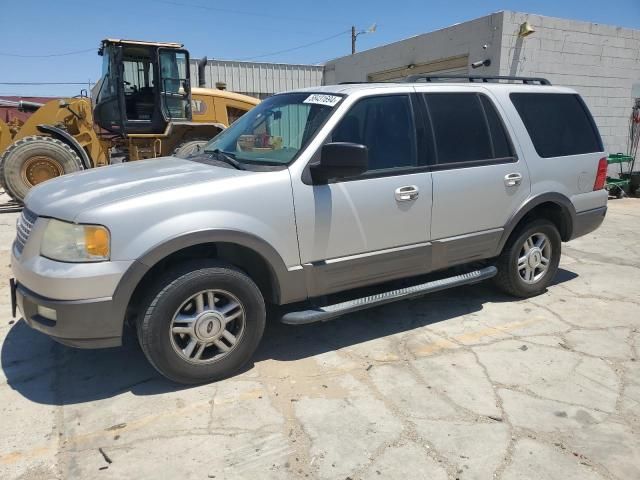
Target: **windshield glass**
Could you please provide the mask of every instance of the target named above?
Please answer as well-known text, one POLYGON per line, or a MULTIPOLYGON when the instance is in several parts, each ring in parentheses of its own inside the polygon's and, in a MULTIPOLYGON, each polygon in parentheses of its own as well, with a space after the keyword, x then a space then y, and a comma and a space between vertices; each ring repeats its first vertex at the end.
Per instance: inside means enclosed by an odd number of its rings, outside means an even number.
POLYGON ((309 141, 343 97, 335 95, 300 93, 290 93, 270 97, 245 114, 205 146, 205 152, 221 152, 230 156, 240 162, 273 165, 288 164, 309 141))

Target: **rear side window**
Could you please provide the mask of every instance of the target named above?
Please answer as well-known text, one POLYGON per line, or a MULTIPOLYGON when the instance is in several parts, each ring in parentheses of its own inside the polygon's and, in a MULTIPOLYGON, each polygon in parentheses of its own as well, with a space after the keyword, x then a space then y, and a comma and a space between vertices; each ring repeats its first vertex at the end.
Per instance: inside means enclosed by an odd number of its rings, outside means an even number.
POLYGON ((436 158, 438 164, 446 164, 501 159, 511 159, 513 155, 511 144, 503 125, 491 101, 483 95, 475 93, 435 93, 423 95, 427 103, 428 116, 435 139, 436 158))
POLYGON ((603 151, 602 141, 592 118, 581 98, 575 94, 529 93, 511 93, 510 97, 524 124, 539 156, 545 158, 583 154, 603 151))

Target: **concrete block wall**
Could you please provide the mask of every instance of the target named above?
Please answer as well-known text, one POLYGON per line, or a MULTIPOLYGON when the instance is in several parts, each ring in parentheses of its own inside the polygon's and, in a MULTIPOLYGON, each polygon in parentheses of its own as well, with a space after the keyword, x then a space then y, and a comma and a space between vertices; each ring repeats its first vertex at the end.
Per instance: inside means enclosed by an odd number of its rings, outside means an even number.
POLYGON ((584 98, 596 120, 608 153, 623 152, 627 149, 628 122, 633 104, 632 85, 640 83, 640 31, 618 27, 509 11, 504 11, 502 18, 502 46, 499 64, 500 75, 540 76, 548 78, 553 84, 574 87, 584 98), (536 32, 524 38, 518 38, 520 25, 527 20, 536 32))
MULTIPOLYGON (((329 61, 325 64, 323 84, 333 84, 348 81, 367 81, 367 74, 380 72, 410 65, 419 65, 457 56, 468 55, 470 63, 488 58, 499 58, 501 49, 503 14, 499 12, 467 22, 455 25, 432 32, 419 35, 393 43, 329 61)), ((483 69, 483 73, 497 75, 499 67, 497 62, 483 69)))

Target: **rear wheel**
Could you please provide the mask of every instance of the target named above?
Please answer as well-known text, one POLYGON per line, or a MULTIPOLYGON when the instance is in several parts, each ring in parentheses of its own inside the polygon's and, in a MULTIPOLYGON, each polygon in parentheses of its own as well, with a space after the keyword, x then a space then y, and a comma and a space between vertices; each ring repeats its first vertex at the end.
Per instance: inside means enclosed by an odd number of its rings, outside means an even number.
POLYGON ((0 181, 6 192, 16 200, 22 201, 31 187, 50 179, 66 174, 83 170, 82 162, 79 156, 70 146, 55 138, 44 136, 28 136, 10 145, 0 159, 0 181))
POLYGON ((208 142, 208 140, 202 139, 192 139, 194 140, 189 140, 182 143, 174 150, 173 155, 180 158, 186 158, 191 155, 200 152, 208 142))
POLYGON ((264 301, 259 289, 247 275, 231 266, 215 262, 186 263, 170 272, 151 289, 143 313, 137 322, 138 337, 144 353, 155 368, 168 379, 181 383, 190 384, 214 381, 231 375, 244 365, 252 356, 263 334, 266 318, 264 301))
POLYGON ((520 297, 531 297, 544 292, 556 274, 561 256, 561 237, 555 225, 550 221, 543 219, 536 219, 518 229, 511 237, 497 261, 498 274, 494 277, 494 281, 499 288, 509 294, 520 297))

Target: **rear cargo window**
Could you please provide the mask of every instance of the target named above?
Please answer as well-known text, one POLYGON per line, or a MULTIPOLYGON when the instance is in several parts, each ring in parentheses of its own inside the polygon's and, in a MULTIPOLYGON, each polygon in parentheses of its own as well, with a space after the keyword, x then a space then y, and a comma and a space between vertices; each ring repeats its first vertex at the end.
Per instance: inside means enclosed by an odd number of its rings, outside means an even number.
POLYGON ((510 97, 524 124, 539 156, 545 158, 583 154, 603 151, 602 141, 592 118, 581 98, 575 94, 531 93, 511 93, 510 97))

